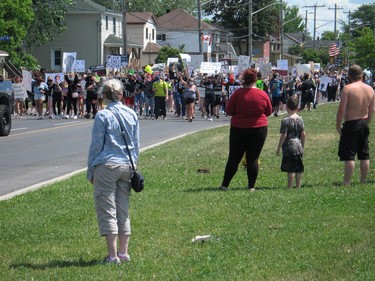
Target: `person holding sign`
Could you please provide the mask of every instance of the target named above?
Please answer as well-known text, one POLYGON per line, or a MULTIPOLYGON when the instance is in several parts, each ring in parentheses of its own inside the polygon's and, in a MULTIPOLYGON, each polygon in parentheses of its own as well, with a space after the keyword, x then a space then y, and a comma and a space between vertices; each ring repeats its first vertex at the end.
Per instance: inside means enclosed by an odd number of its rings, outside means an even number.
POLYGON ((25 94, 27 94, 25 89, 23 88, 22 81, 22 77, 20 76, 16 76, 13 81, 14 84, 13 87, 15 94, 15 118, 22 118, 23 116, 24 107, 25 103, 25 94), (17 88, 17 92, 16 90, 17 88))
POLYGON ((183 96, 185 100, 186 110, 186 117, 189 122, 192 122, 195 112, 194 113, 195 101, 198 100, 199 102, 199 93, 198 89, 195 84, 194 78, 193 77, 189 77, 188 82, 186 82, 182 79, 182 75, 180 75, 180 79, 181 83, 185 86, 185 90, 183 96))

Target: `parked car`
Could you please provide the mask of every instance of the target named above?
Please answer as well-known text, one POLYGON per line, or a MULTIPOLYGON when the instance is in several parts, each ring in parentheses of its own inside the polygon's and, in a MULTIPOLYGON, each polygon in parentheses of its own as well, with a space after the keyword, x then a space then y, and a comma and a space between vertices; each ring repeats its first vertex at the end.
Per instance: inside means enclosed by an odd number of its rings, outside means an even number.
POLYGON ((11 130, 11 116, 14 112, 14 92, 13 90, 11 81, 4 81, 0 82, 0 136, 8 136, 11 130))

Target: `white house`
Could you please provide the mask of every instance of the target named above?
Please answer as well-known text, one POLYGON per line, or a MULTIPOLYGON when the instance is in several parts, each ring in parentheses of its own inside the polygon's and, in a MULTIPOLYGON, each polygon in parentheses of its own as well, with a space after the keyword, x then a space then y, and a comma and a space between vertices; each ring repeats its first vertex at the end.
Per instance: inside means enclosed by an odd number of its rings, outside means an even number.
POLYGON ((154 15, 150 12, 128 12, 126 15, 126 27, 127 37, 132 41, 142 46, 141 54, 139 55, 140 59, 140 66, 144 66, 148 64, 153 65, 161 47, 156 43, 157 33, 157 28, 158 22, 154 15))
POLYGON ((219 61, 219 55, 228 50, 234 51, 231 45, 228 47, 222 47, 220 35, 222 30, 214 26, 201 21, 201 30, 199 33, 199 20, 182 9, 175 9, 157 18, 158 22, 157 29, 157 43, 162 46, 168 46, 178 48, 183 47, 185 53, 192 54, 199 54, 202 52, 205 61, 219 61))
MULTIPOLYGON (((122 14, 108 9, 89 0, 77 0, 75 4, 69 8, 66 16, 67 30, 55 36, 54 40, 36 48, 35 46, 31 52, 38 60, 41 66, 49 70, 62 71, 62 57, 64 52, 77 52, 77 60, 84 60, 86 69, 90 67, 105 64, 108 55, 123 54, 122 25, 122 14)), ((138 44, 130 40, 127 40, 128 53, 135 54, 140 52, 133 52, 135 50, 144 48, 142 44, 138 44)))

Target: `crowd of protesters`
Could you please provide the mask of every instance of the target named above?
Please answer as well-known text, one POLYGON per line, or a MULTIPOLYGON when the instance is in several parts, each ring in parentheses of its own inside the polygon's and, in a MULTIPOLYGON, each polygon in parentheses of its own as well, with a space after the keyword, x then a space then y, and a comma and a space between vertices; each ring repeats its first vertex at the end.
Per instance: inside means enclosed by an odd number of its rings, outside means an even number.
MULTIPOLYGON (((138 72, 130 70, 126 72, 111 72, 105 76, 100 76, 95 72, 88 72, 81 74, 71 72, 61 76, 46 76, 44 69, 34 75, 32 86, 27 99, 15 99, 15 118, 22 118, 25 114, 35 116, 39 119, 48 118, 52 119, 59 118, 71 119, 84 118, 94 118, 97 111, 104 108, 103 100, 99 90, 105 80, 112 78, 118 79, 123 83, 124 95, 122 102, 136 112, 141 119, 167 119, 167 115, 183 118, 191 122, 199 115, 207 120, 211 121, 222 116, 227 116, 225 110, 226 104, 232 92, 237 88, 241 87, 241 75, 237 76, 231 73, 214 75, 200 74, 191 74, 187 71, 178 71, 166 73, 154 73, 138 72)), ((268 94, 272 102, 273 116, 277 116, 286 110, 285 105, 289 96, 296 96, 299 100, 299 110, 312 110, 322 101, 332 102, 339 101, 341 91, 348 82, 347 73, 334 71, 328 74, 322 72, 308 73, 299 76, 290 74, 284 76, 275 71, 269 76, 263 77, 259 71, 256 86, 268 94)), ((365 75, 363 79, 366 84, 373 86, 375 82, 365 75)), ((22 78, 18 76, 14 80, 15 84, 21 82, 22 78)))

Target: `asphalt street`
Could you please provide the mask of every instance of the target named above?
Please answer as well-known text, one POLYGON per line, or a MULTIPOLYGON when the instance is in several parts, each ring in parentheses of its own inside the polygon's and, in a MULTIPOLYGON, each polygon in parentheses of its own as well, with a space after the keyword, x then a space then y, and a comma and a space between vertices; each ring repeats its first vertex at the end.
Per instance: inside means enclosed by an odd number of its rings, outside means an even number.
MULTIPOLYGON (((22 193, 39 188, 44 185, 57 180, 66 178, 76 173, 86 169, 88 149, 90 143, 93 120, 84 118, 72 119, 49 119, 45 117, 42 121, 33 116, 27 115, 20 119, 12 119, 12 131, 9 136, 0 138, 0 176, 1 180, 0 189, 0 199, 7 199, 22 193)), ((197 116, 193 122, 189 123, 185 119, 174 117, 170 112, 166 120, 145 120, 140 118, 141 151, 178 137, 191 133, 216 127, 229 125, 229 118, 223 116, 211 122, 197 116)))

